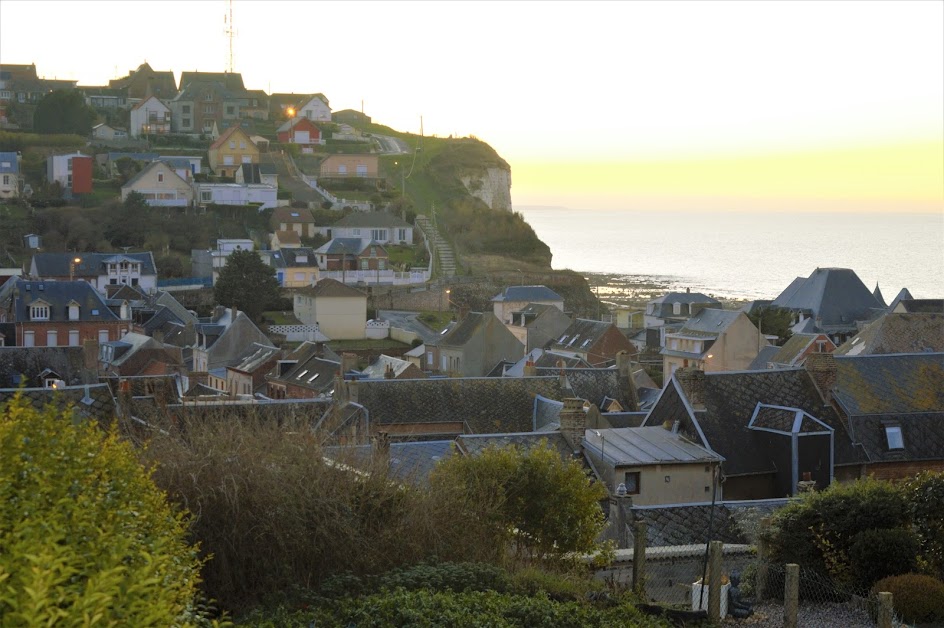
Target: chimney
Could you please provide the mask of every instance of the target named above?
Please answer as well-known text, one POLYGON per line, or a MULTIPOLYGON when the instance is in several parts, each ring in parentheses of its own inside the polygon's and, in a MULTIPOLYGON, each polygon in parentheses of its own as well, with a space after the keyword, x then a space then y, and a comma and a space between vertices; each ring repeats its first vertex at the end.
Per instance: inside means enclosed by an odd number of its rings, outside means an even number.
POLYGON ((92 339, 86 339, 83 344, 84 362, 85 369, 98 369, 100 350, 100 346, 98 340, 92 339))
POLYGON ((391 365, 387 363, 384 373, 384 379, 393 379, 395 378, 395 374, 393 369, 391 365))
POLYGON ((357 355, 352 353, 345 352, 341 354, 341 372, 342 378, 349 372, 356 369, 358 360, 357 355))
POLYGON ((836 384, 837 372, 835 358, 832 353, 811 353, 806 357, 805 368, 812 378, 824 399, 827 404, 832 403, 832 392, 836 384))
POLYGON ((586 414, 583 408, 584 400, 579 398, 565 398, 563 401, 563 407, 559 415, 560 431, 574 451, 578 451, 582 449, 582 441, 584 437, 586 429, 586 414))
POLYGON ((528 360, 524 366, 523 375, 525 377, 533 377, 537 376, 537 368, 533 361, 528 360))
POLYGON ((616 358, 616 363, 618 374, 618 381, 620 389, 623 393, 624 399, 631 405, 626 409, 629 411, 638 411, 639 406, 638 395, 633 378, 634 365, 631 361, 631 354, 624 350, 617 353, 616 358))
POLYGON ((704 409, 705 378, 706 378, 704 371, 694 368, 688 367, 676 370, 675 376, 691 405, 696 409, 704 409))

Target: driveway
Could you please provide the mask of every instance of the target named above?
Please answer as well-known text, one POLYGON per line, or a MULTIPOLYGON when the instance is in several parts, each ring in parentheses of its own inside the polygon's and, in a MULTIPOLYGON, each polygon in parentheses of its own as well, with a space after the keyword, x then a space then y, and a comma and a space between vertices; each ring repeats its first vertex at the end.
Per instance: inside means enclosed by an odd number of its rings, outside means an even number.
POLYGON ((437 332, 430 329, 424 324, 417 319, 419 312, 386 310, 378 310, 377 314, 381 319, 389 321, 392 326, 398 327, 416 333, 425 342, 432 340, 438 336, 437 332))

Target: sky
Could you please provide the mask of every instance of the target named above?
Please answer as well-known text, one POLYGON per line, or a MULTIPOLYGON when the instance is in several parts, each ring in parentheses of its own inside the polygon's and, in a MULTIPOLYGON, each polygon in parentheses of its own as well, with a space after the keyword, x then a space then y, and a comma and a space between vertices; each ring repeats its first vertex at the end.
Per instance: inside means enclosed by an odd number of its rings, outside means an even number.
MULTIPOLYGON (((513 204, 596 209, 683 209, 687 210, 944 212, 944 1, 732 2, 264 2, 233 0, 234 65, 249 88, 274 92, 325 93, 334 109, 362 109, 376 121, 402 131, 431 135, 474 136, 489 143, 512 166, 513 204)), ((105 2, 0 0, 0 63, 35 63, 41 77, 78 79, 80 85, 101 85, 146 61, 156 70, 224 71, 228 65, 227 0, 105 2)))

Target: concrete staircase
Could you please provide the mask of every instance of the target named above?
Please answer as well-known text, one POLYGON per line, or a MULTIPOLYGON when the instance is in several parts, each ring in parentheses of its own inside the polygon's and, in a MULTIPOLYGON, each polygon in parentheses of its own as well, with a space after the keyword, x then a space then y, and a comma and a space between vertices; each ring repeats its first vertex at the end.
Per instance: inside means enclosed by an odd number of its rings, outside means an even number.
POLYGON ((417 215, 416 220, 416 224, 423 232, 430 245, 431 253, 437 261, 440 277, 452 277, 456 275, 457 266, 455 256, 452 248, 449 244, 439 233, 437 229, 426 215, 417 215))

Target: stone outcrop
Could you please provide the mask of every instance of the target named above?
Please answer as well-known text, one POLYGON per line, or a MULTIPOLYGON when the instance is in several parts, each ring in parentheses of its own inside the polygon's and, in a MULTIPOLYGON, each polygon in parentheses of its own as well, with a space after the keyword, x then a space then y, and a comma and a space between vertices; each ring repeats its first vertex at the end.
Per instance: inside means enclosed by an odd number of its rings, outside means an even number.
POLYGON ((512 211, 512 204, 510 191, 511 185, 511 172, 507 168, 489 167, 482 174, 474 175, 466 175, 459 178, 471 195, 481 200, 491 208, 497 210, 512 211))

